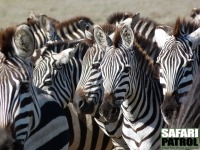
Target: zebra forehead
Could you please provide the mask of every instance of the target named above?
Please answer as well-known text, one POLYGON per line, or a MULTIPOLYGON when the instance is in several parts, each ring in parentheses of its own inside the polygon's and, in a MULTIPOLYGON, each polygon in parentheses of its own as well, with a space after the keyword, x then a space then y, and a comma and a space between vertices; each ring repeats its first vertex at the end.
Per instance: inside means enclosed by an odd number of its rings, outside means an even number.
POLYGON ((200 27, 200 24, 199 24, 192 19, 186 20, 185 18, 181 19, 182 18, 178 17, 175 23, 174 30, 173 29, 173 34, 175 37, 176 38, 180 36, 182 36, 182 32, 184 34, 189 34, 194 31, 198 28, 200 27))

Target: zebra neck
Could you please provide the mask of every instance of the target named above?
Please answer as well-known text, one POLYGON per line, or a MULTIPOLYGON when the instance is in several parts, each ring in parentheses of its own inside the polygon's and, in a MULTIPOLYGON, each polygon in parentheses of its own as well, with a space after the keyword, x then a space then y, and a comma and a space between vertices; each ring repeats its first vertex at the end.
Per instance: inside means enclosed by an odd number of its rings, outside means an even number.
POLYGON ((158 80, 154 80, 150 77, 146 76, 141 70, 139 66, 138 69, 133 69, 132 72, 132 76, 130 82, 130 87, 127 93, 126 99, 124 101, 122 105, 122 109, 125 117, 133 122, 137 122, 138 120, 142 122, 144 122, 143 117, 149 113, 152 114, 160 114, 160 113, 159 109, 163 99, 162 89, 160 84, 158 80), (145 107, 146 109, 146 110, 144 109, 145 107))

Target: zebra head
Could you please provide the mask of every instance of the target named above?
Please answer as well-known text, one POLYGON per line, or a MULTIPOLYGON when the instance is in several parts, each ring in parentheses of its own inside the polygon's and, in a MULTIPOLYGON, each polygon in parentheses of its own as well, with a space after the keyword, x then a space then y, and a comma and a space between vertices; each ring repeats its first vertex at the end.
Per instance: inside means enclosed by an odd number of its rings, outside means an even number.
POLYGON ((95 114, 99 104, 103 95, 102 83, 102 79, 100 69, 100 64, 103 57, 105 53, 106 47, 107 47, 112 44, 112 42, 108 36, 109 35, 113 33, 115 29, 115 27, 111 25, 106 25, 100 26, 95 24, 92 31, 85 31, 86 37, 87 39, 92 41, 93 45, 88 49, 84 56, 82 64, 82 70, 81 74, 80 79, 77 86, 74 98, 74 102, 78 112, 88 114, 95 114))
POLYGON ((31 131, 36 128, 39 123, 41 115, 39 101, 36 89, 35 88, 32 83, 32 68, 31 63, 29 58, 34 50, 34 36, 30 29, 27 25, 20 25, 16 27, 11 27, 1 31, 0 36, 0 50, 1 48, 0 57, 1 61, 0 62, 0 98, 1 96, 0 105, 0 115, 1 113, 0 122, 0 127, 5 128, 9 127, 12 134, 13 138, 23 144, 29 136, 31 131))
POLYGON ((196 22, 200 22, 200 8, 193 8, 191 12, 191 16, 190 14, 191 18, 193 18, 196 22))
POLYGON ((199 54, 200 34, 200 30, 199 25, 195 24, 194 21, 190 21, 182 20, 178 19, 175 25, 174 31, 174 35, 170 36, 161 28, 157 28, 155 31, 156 42, 161 49, 161 51, 157 59, 157 62, 160 66, 159 72, 160 76, 160 82, 163 87, 164 101, 161 107, 161 109, 167 123, 170 123, 170 120, 173 115, 177 115, 179 111, 180 103, 182 103, 185 96, 190 89, 191 85, 193 81, 193 76, 196 72, 199 65, 199 54))
POLYGON ((53 92, 52 91, 51 88, 53 84, 55 77, 56 73, 65 65, 69 62, 71 58, 75 55, 77 49, 76 45, 75 47, 68 48, 58 53, 54 52, 52 51, 54 50, 49 50, 49 48, 52 47, 48 45, 52 45, 55 43, 50 43, 52 44, 49 44, 45 47, 41 49, 41 54, 40 59, 37 60, 35 64, 34 73, 33 83, 38 87, 49 93, 53 92))
POLYGON ((130 80, 130 72, 131 68, 130 63, 131 63, 129 58, 131 53, 129 52, 132 50, 133 42, 133 36, 134 38, 133 32, 130 26, 125 24, 117 29, 116 28, 115 34, 113 40, 113 45, 111 46, 107 46, 105 55, 103 59, 102 60, 100 67, 102 74, 103 82, 104 94, 102 103, 99 109, 99 111, 100 115, 104 117, 108 122, 113 122, 117 120, 120 112, 120 108, 122 103, 126 98, 128 92, 130 80))
POLYGON ((36 44, 35 48, 40 48, 42 47, 47 43, 45 42, 52 41, 59 39, 59 38, 56 33, 55 25, 54 21, 46 16, 47 15, 42 14, 40 15, 39 15, 38 19, 27 18, 27 22, 26 24, 31 28, 33 33, 34 33, 34 36, 36 40, 36 41, 35 45, 36 44))

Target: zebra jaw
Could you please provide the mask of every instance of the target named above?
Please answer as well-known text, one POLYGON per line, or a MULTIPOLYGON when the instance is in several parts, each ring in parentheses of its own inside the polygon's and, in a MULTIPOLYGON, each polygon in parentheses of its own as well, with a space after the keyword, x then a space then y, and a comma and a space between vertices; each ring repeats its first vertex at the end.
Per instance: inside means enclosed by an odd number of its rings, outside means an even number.
POLYGON ((200 43, 200 28, 198 28, 198 29, 188 35, 187 36, 186 38, 190 41, 192 42, 192 49, 195 49, 200 43))

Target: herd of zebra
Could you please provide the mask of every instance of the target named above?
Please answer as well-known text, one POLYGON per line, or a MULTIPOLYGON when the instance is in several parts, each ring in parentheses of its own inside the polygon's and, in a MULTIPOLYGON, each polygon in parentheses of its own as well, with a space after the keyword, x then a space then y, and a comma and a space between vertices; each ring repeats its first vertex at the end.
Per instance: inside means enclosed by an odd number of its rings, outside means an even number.
POLYGON ((126 149, 155 150, 160 149, 161 128, 171 127, 176 128, 200 128, 200 69, 200 9, 192 9, 191 19, 177 18, 173 26, 160 24, 149 18, 141 17, 140 13, 122 12, 116 12, 107 17, 107 21, 101 25, 97 25, 89 18, 85 16, 79 16, 63 21, 59 21, 44 14, 38 15, 30 11, 29 18, 23 23, 0 30, 0 150, 19 150, 23 149, 32 150, 38 149, 45 150, 71 149, 83 150, 126 149))

